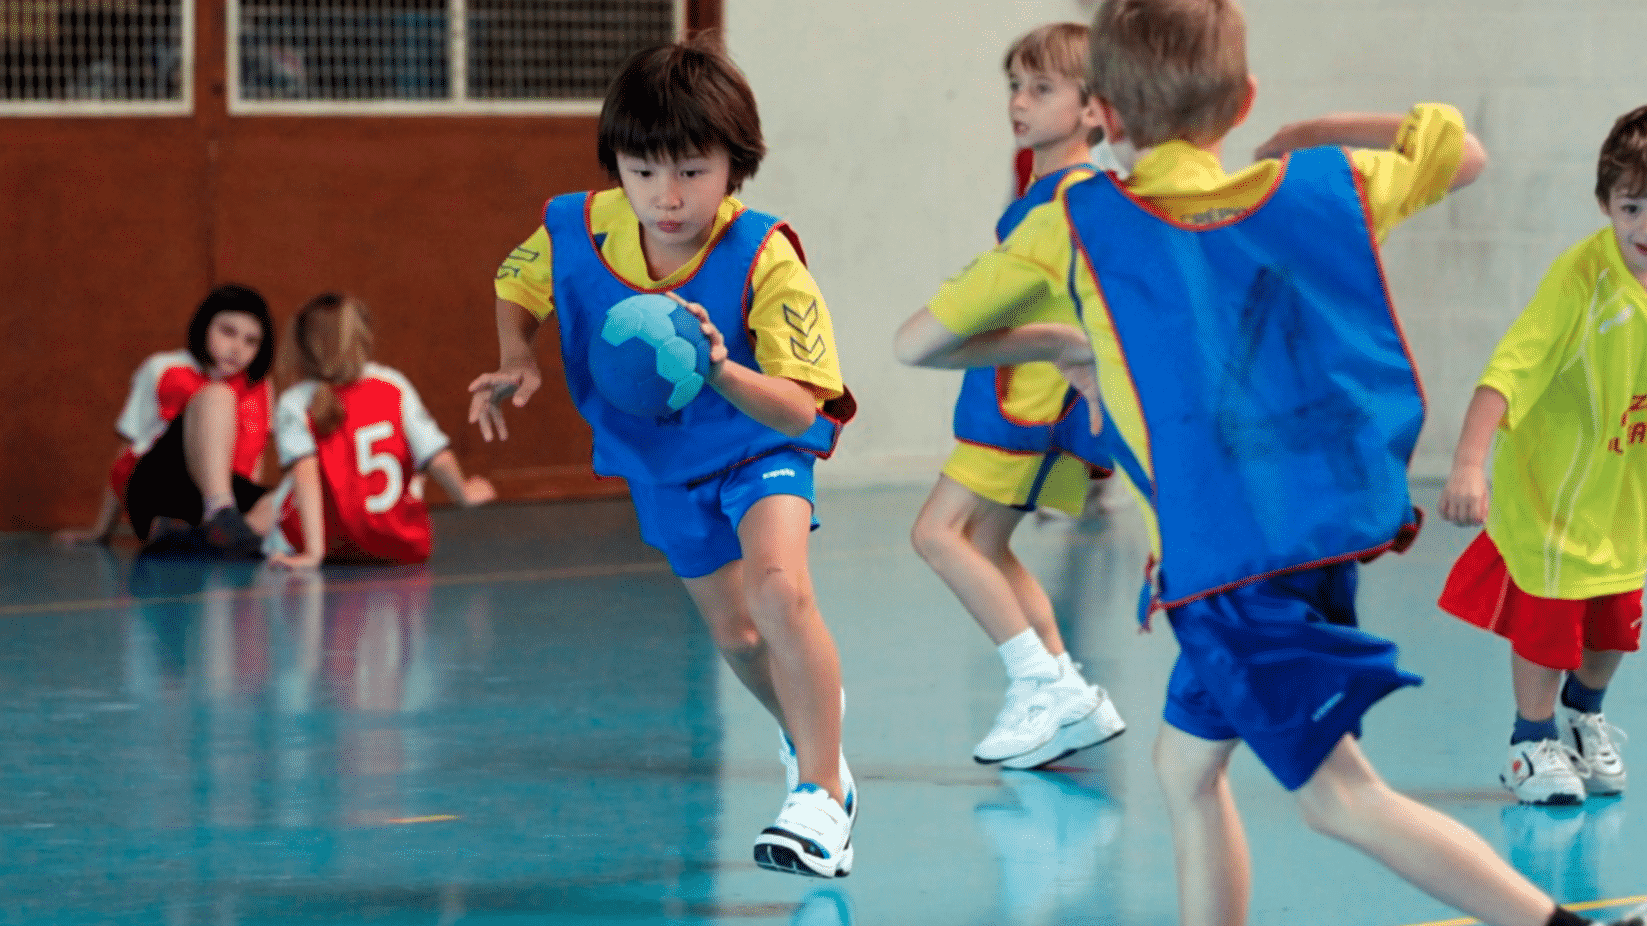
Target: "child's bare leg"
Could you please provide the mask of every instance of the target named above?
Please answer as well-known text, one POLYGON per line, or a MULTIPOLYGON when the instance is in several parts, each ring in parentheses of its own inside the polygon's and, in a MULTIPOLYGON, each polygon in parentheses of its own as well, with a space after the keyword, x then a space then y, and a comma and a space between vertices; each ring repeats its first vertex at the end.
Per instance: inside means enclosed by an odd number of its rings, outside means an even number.
POLYGON ((264 493, 254 505, 244 515, 247 523, 255 532, 262 536, 267 536, 274 528, 277 515, 274 506, 275 497, 278 493, 271 491, 264 493))
POLYGON ((213 382, 202 386, 190 400, 183 414, 183 450, 188 473, 203 497, 206 516, 225 503, 233 506, 232 479, 232 461, 237 431, 237 399, 232 389, 225 384, 213 382))
POLYGON ((1555 902, 1523 877, 1475 833, 1449 817, 1390 789, 1366 760, 1353 738, 1346 735, 1296 796, 1305 821, 1313 830, 1343 841, 1372 856, 1424 892, 1492 926, 1545 926, 1555 908, 1555 902))
POLYGON ((742 683, 786 730, 787 725, 773 685, 767 647, 750 616, 744 595, 743 562, 739 559, 706 576, 682 580, 709 629, 716 646, 729 667, 742 683))
POLYGON ((1057 656, 1065 652, 1052 603, 1038 580, 1022 563, 1010 547, 1010 539, 1023 517, 1023 512, 986 502, 986 506, 972 522, 972 539, 976 549, 994 565, 1007 582, 1027 625, 1035 630, 1050 655, 1057 656))
POLYGON ((1240 926, 1245 922, 1250 892, 1250 861, 1244 831, 1228 785, 1227 768, 1230 756, 1240 740, 1205 741, 1164 723, 1155 742, 1153 758, 1167 807, 1174 841, 1181 923, 1185 926, 1240 926))
POLYGON ((807 560, 812 508, 808 499, 791 495, 773 495, 758 500, 744 516, 737 530, 743 551, 743 586, 749 614, 765 645, 768 667, 785 727, 796 749, 800 781, 823 787, 838 802, 845 802, 839 771, 841 732, 841 675, 836 645, 817 607, 807 560))
POLYGON ((940 475, 912 530, 912 544, 917 552, 948 586, 997 646, 1015 637, 1030 627, 1016 588, 1001 568, 975 546, 974 531, 981 518, 995 523, 993 533, 1010 535, 1023 513, 982 498, 949 477, 940 475))
POLYGON ((1530 721, 1546 721, 1553 717, 1558 693, 1562 682, 1563 671, 1536 664, 1519 655, 1511 652, 1512 684, 1517 710, 1521 717, 1530 721))
POLYGON ((1584 686, 1593 690, 1601 690, 1607 687, 1620 664, 1624 655, 1623 651, 1611 650, 1598 651, 1585 649, 1582 656, 1582 664, 1573 673, 1584 686))

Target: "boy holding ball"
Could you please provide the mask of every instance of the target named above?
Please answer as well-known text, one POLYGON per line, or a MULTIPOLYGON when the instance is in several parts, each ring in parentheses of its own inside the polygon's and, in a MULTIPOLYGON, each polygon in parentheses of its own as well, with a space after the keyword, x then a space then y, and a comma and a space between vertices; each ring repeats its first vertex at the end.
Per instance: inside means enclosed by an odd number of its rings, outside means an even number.
POLYGON ((680 42, 642 50, 628 60, 606 94, 598 127, 598 159, 620 188, 560 196, 547 202, 541 226, 501 264, 495 285, 501 364, 471 383, 470 419, 488 440, 507 437, 500 402, 523 406, 542 384, 533 339, 551 313, 558 318, 568 389, 594 434, 594 469, 628 481, 644 540, 664 553, 702 615, 728 665, 778 722, 789 793, 776 821, 757 837, 753 855, 762 868, 820 877, 846 876, 852 868, 856 791, 840 749, 842 694, 836 645, 815 604, 806 550, 814 519, 813 462, 829 455, 856 406, 841 380, 829 315, 792 230, 777 218, 748 210, 732 195, 756 170, 765 152, 754 96, 742 75, 720 49, 680 42), (638 293, 679 293, 710 343, 709 387, 669 417, 644 418, 618 410, 595 389, 587 350, 610 306, 638 293))

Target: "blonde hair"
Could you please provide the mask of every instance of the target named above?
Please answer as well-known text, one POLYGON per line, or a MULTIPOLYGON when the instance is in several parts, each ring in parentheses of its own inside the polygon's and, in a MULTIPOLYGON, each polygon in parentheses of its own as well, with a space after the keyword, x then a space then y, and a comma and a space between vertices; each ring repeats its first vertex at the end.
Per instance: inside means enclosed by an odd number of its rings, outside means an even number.
MULTIPOLYGON (((1008 49, 1003 58, 1002 67, 1009 74, 1016 63, 1022 70, 1062 76, 1079 85, 1081 102, 1085 104, 1091 95, 1087 79, 1090 29, 1084 23, 1058 22, 1039 26, 1017 39, 1008 49)), ((1089 132, 1087 142, 1091 146, 1103 140, 1104 132, 1100 126, 1089 132)))
POLYGON ((1134 147, 1143 148, 1177 139, 1204 146, 1220 139, 1236 124, 1247 98, 1246 29, 1242 10, 1234 0, 1104 0, 1095 13, 1090 39, 1089 83, 1091 91, 1115 109, 1134 147))
POLYGON ((359 380, 372 354, 374 341, 369 310, 359 299, 328 291, 311 299, 293 317, 287 342, 285 371, 289 380, 313 379, 319 383, 307 410, 316 435, 323 437, 333 432, 343 423, 344 409, 333 388, 359 380))

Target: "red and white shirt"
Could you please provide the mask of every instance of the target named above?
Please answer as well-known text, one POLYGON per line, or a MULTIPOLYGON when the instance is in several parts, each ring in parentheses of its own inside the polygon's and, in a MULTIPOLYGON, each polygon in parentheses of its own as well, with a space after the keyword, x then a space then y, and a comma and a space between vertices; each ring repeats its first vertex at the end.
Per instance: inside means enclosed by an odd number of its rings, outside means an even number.
MULTIPOLYGON (((116 431, 132 445, 116 462, 111 471, 111 486, 119 498, 124 498, 127 482, 137 462, 165 432, 199 389, 211 380, 187 349, 152 354, 134 373, 130 392, 116 424, 116 431)), ((268 442, 271 429, 271 391, 266 379, 253 384, 241 373, 225 381, 236 393, 238 426, 232 470, 248 479, 253 479, 268 442)))
MULTIPOLYGON (((346 413, 340 426, 322 439, 315 436, 308 412, 318 381, 306 380, 281 392, 276 411, 276 446, 283 469, 310 455, 318 459, 326 521, 325 532, 327 552, 349 547, 374 557, 397 562, 419 562, 427 558, 433 545, 430 519, 417 482, 418 473, 450 443, 408 380, 396 370, 368 362, 360 380, 333 388, 346 413)), ((281 530, 295 549, 302 549, 301 524, 292 497, 282 503, 281 530)))

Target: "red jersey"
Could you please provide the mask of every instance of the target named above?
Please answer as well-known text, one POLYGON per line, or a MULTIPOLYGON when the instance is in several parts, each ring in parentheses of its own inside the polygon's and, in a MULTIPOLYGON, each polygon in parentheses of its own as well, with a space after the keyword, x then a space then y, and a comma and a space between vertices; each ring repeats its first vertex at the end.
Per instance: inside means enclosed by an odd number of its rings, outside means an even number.
MULTIPOLYGON (((116 425, 116 431, 132 445, 116 462, 111 471, 111 486, 119 498, 124 498, 127 481, 139 458, 148 451, 183 410, 198 390, 211 380, 187 349, 153 354, 134 373, 130 392, 116 425)), ((225 381, 234 391, 238 401, 237 416, 238 427, 233 462, 233 471, 254 482, 257 465, 267 446, 271 428, 271 393, 267 379, 252 384, 243 372, 225 381)))
MULTIPOLYGON (((344 550, 394 562, 408 563, 426 560, 432 549, 432 534, 429 516, 416 481, 419 471, 449 443, 407 379, 394 369, 368 363, 360 380, 333 388, 345 411, 343 422, 327 436, 317 438, 307 412, 318 382, 305 380, 281 393, 276 414, 276 443, 283 469, 308 456, 316 456, 322 485, 327 553, 344 550)), ((302 546, 301 524, 293 500, 288 496, 282 507, 281 529, 295 549, 302 546)))

